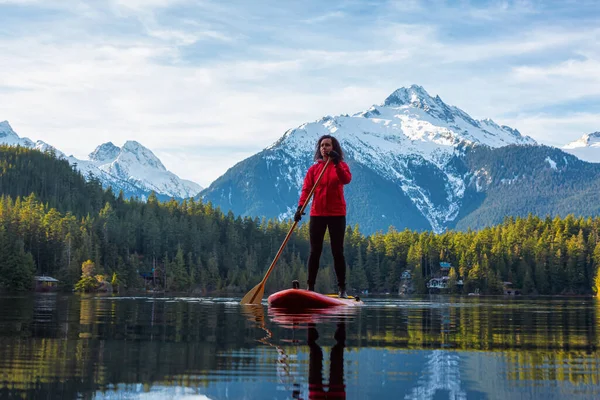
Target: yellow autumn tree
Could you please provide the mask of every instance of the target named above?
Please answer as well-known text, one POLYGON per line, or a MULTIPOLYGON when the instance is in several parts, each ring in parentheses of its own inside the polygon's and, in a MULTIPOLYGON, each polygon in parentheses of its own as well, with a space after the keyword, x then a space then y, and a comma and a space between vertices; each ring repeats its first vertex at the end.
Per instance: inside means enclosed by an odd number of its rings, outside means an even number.
POLYGON ((94 276, 95 268, 95 264, 90 260, 86 260, 82 265, 82 274, 80 279, 75 286, 75 290, 81 292, 89 292, 95 290, 98 286, 98 281, 94 276))

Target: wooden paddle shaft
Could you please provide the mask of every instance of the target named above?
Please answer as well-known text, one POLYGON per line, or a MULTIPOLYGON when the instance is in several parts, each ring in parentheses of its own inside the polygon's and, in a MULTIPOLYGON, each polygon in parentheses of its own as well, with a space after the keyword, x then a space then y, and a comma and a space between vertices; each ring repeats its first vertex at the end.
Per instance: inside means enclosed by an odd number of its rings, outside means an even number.
MULTIPOLYGON (((270 274, 272 270, 293 232, 298 223, 299 222, 295 221, 294 222, 274 259, 265 276, 262 281, 265 282, 270 274)), ((300 210, 300 214, 302 214, 313 195, 316 189, 330 162, 330 158, 329 157, 311 190, 305 202, 302 206, 300 210)))
MULTIPOLYGON (((330 158, 329 157, 323 168, 311 190, 308 195, 307 199, 300 210, 301 215, 310 201, 320 181, 326 170, 326 169, 330 162, 330 158)), ((295 223, 290 231, 290 233, 292 232, 295 227, 296 223, 295 223)))
MULTIPOLYGON (((260 286, 264 286, 265 283, 273 269, 293 232, 298 223, 299 222, 295 221, 286 236, 283 242, 272 263, 266 273, 262 281, 260 286)), ((302 214, 314 193, 331 160, 329 157, 311 190, 305 202, 300 209, 300 213, 302 214)), ((250 301, 250 303, 253 303, 255 299, 255 295, 250 301)), ((259 291, 256 291, 255 294, 259 294, 259 291)))

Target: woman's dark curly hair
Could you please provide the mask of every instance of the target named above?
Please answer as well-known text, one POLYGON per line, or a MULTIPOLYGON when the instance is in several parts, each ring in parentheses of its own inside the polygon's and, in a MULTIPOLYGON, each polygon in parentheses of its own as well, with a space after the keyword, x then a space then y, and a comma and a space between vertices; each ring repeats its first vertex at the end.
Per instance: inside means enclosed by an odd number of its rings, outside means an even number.
POLYGON ((330 135, 327 134, 320 137, 317 142, 316 147, 314 158, 315 162, 316 161, 323 159, 322 154, 321 156, 320 148, 321 142, 325 139, 331 139, 332 143, 333 150, 337 152, 340 156, 340 160, 344 161, 344 154, 342 149, 337 139, 334 137, 330 135))

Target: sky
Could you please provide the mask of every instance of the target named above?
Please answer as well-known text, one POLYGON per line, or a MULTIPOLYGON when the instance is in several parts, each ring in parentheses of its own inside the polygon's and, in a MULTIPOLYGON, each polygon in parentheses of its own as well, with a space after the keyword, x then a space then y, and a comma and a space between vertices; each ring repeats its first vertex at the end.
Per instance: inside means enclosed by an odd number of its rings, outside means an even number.
POLYGON ((560 147, 588 133, 600 130, 600 4, 595 0, 449 1, 389 0, 288 0, 0 0, 0 120, 8 120, 19 136, 44 141, 67 153, 83 159, 98 145, 110 141, 119 146, 127 140, 136 140, 153 151, 168 169, 205 187, 233 165, 271 145, 288 130, 326 115, 353 114, 380 103, 397 88, 417 84, 477 119, 489 118, 516 129, 543 144, 560 147))

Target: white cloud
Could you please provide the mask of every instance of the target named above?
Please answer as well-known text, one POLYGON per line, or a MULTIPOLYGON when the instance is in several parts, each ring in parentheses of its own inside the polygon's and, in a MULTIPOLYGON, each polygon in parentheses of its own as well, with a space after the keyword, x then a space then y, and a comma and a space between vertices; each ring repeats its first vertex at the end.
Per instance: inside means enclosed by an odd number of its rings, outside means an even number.
POLYGON ((557 64, 543 67, 528 66, 518 67, 514 69, 514 79, 524 83, 539 83, 546 84, 566 80, 572 80, 584 83, 589 86, 596 87, 596 94, 598 89, 595 85, 600 85, 600 61, 595 59, 590 59, 578 60, 570 59, 557 64))
POLYGON ((15 5, 28 5, 38 3, 42 3, 43 0, 0 0, 0 5, 4 4, 11 5, 11 4, 15 5))
POLYGON ((519 115, 513 118, 506 120, 509 125, 514 126, 518 125, 521 132, 525 132, 530 136, 540 143, 550 145, 557 147, 561 147, 570 142, 579 138, 584 134, 593 132, 598 130, 599 122, 599 114, 587 112, 585 113, 569 113, 561 117, 542 113, 531 115, 519 115))
POLYGON ((507 1, 494 2, 486 7, 476 7, 468 9, 468 13, 472 18, 489 21, 502 20, 525 14, 535 14, 539 12, 530 0, 519 0, 511 2, 507 1))
MULTIPOLYGON (((289 127, 304 122, 306 118, 315 119, 329 110, 342 113, 351 98, 345 92, 326 96, 316 93, 282 92, 272 87, 256 88, 251 91, 240 90, 235 81, 262 81, 277 73, 295 72, 299 65, 293 62, 242 62, 203 68, 177 67, 152 63, 151 58, 172 54, 170 48, 130 45, 93 47, 79 44, 70 48, 49 46, 36 51, 46 61, 41 64, 27 62, 27 49, 31 49, 34 42, 19 40, 8 46, 4 42, 0 51, 12 54, 13 62, 4 68, 0 84, 22 88, 12 93, 3 111, 20 135, 45 140, 69 154, 83 157, 102 141, 122 142, 126 139, 137 140, 161 155, 161 148, 179 144, 185 153, 185 146, 207 143, 225 148, 233 142, 257 151, 271 144, 289 127), (332 110, 328 103, 333 99, 339 106, 332 110), (41 126, 35 121, 45 121, 41 126)), ((204 157, 192 171, 184 164, 165 161, 165 165, 184 177, 206 185, 225 171, 232 161, 239 161, 250 154, 239 152, 221 160, 204 157)), ((188 154, 188 164, 194 163, 188 154)))
POLYGON ((109 0, 109 3, 118 8, 123 9, 135 11, 146 11, 169 7, 174 6, 178 4, 185 3, 185 0, 109 0))
POLYGON ((444 46, 435 53, 444 63, 455 62, 466 63, 493 60, 498 61, 506 57, 525 55, 531 55, 554 49, 560 49, 564 51, 564 47, 569 47, 589 40, 590 31, 587 27, 569 31, 565 31, 559 28, 549 29, 542 28, 524 33, 516 33, 504 38, 479 40, 468 43, 462 43, 452 46, 444 46))
POLYGON ((389 2, 390 8, 402 12, 412 12, 423 11, 425 8, 422 0, 393 0, 389 2))
POLYGON ((304 20, 304 22, 311 24, 321 23, 334 19, 342 18, 346 16, 345 12, 339 11, 333 11, 304 20))

